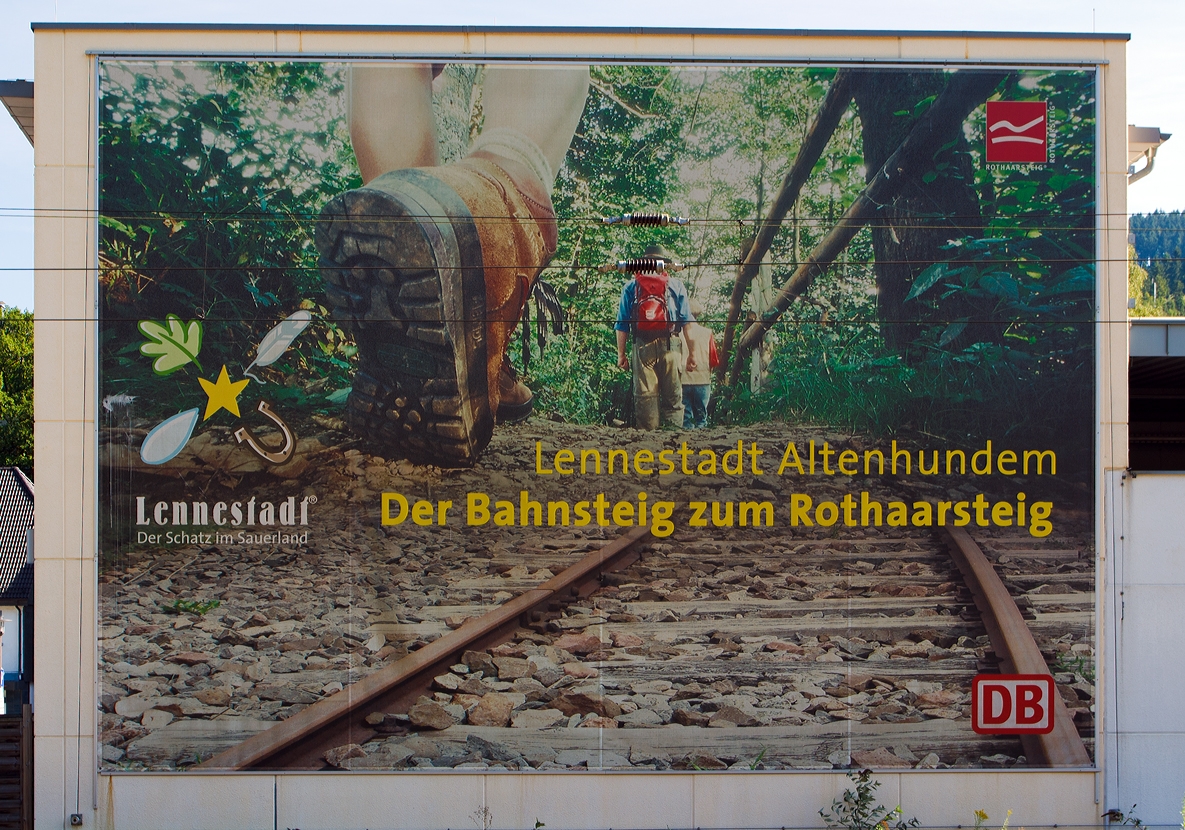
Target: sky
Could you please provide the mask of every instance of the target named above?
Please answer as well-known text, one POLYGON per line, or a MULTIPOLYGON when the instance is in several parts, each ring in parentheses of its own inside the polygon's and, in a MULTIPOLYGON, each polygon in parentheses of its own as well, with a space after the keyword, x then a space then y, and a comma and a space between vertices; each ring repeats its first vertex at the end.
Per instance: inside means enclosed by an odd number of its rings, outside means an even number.
MULTIPOLYGON (((163 0, 0 0, 0 80, 27 79, 35 81, 31 22, 148 22, 522 26, 613 26, 826 29, 1032 31, 1131 33, 1128 49, 1128 122, 1180 134, 1159 150, 1154 172, 1129 188, 1130 212, 1185 210, 1185 64, 1180 53, 1185 37, 1185 4, 1177 0, 1146 0, 1138 4, 1116 0, 847 0, 839 5, 811 0, 662 0, 599 0, 581 3, 558 3, 553 0, 386 0, 251 0, 207 0, 183 3, 163 0)), ((33 150, 7 113, 0 110, 0 303, 33 310, 33 150)))

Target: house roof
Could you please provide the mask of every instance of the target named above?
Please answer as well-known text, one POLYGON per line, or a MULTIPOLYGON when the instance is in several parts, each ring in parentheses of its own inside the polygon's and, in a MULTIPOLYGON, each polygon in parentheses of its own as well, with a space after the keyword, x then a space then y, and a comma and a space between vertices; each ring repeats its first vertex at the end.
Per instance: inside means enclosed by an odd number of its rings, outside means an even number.
POLYGON ((0 80, 0 101, 8 111, 31 144, 33 144, 34 102, 34 83, 26 80, 0 80))
POLYGON ((23 605, 31 601, 33 593, 33 566, 28 554, 28 533, 34 523, 34 485, 17 467, 0 467, 0 605, 23 605))

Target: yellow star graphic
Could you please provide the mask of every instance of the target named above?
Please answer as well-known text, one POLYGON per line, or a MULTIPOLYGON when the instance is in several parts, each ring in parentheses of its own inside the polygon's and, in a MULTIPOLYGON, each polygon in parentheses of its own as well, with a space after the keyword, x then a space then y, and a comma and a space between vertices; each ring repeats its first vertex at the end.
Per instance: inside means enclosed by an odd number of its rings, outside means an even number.
POLYGON ((229 378, 226 366, 224 364, 216 382, 211 382, 199 377, 198 380, 208 397, 208 401, 203 420, 207 419, 221 409, 225 409, 239 417, 238 397, 250 381, 246 379, 232 383, 229 378))

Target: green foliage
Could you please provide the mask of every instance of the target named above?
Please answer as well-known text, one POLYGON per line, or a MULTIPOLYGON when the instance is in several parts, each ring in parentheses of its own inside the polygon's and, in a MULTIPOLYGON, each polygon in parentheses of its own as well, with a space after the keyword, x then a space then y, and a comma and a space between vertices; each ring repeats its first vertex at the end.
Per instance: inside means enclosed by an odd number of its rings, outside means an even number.
POLYGON ((192 614, 200 616, 220 606, 220 600, 203 601, 178 599, 171 605, 165 607, 166 611, 177 614, 186 613, 192 614))
POLYGON ((1092 659, 1084 655, 1059 654, 1056 659, 1052 668, 1057 672, 1063 672, 1075 674, 1087 682, 1094 683, 1096 676, 1094 663, 1092 659))
POLYGON ((26 473, 33 473, 33 314, 19 309, 0 306, 0 465, 21 467, 26 473))
POLYGON ((764 759, 768 752, 769 747, 762 747, 759 753, 749 765, 749 770, 755 770, 759 769, 764 759))
MULTIPOLYGON (((945 247, 947 257, 927 267, 912 284, 906 303, 927 307, 907 358, 886 351, 869 297, 860 294, 873 281, 867 268, 855 265, 851 290, 840 291, 834 268, 810 292, 824 311, 819 317, 799 307, 768 336, 775 341, 768 383, 758 396, 742 390, 719 401, 725 417, 739 420, 786 419, 828 423, 883 435, 911 428, 957 443, 1007 438, 1090 452, 1093 407, 1094 231, 1094 85, 1090 73, 1015 73, 997 93, 1004 99, 1042 97, 1050 102, 1050 119, 1060 126, 1050 165, 989 170, 981 157, 983 120, 973 116, 966 131, 984 218, 982 234, 952 238, 945 247), (946 310, 961 306, 979 312, 951 318, 946 310)), ((944 216, 916 216, 919 223, 943 222, 944 216)))
POLYGON ((1157 211, 1150 214, 1133 214, 1129 219, 1129 226, 1134 242, 1134 263, 1147 274, 1147 280, 1139 293, 1130 294, 1137 302, 1131 316, 1185 316, 1185 219, 1185 213, 1178 211, 1167 212, 1157 211))
MULTIPOLYGON (((744 389, 732 400, 720 404, 728 407, 728 417, 739 422, 757 422, 770 419, 831 424, 878 436, 889 436, 913 431, 943 437, 954 446, 982 448, 985 436, 999 442, 1065 447, 1068 435, 1089 436, 1091 409, 1080 406, 1082 377, 1090 351, 1055 352, 1039 361, 1007 344, 978 343, 956 352, 931 347, 923 360, 911 363, 901 356, 882 353, 876 324, 849 327, 807 324, 779 328, 783 343, 773 358, 766 384, 758 396, 744 389), (1074 360, 1077 371, 1064 371, 1069 360, 1074 360)), ((1083 439, 1068 445, 1080 455, 1058 452, 1071 465, 1089 465, 1090 442, 1083 439)))
MULTIPOLYGON (((1091 321, 1094 308, 1094 77, 1088 73, 1015 73, 999 92, 1005 101, 1032 98, 1048 101, 1050 122, 1058 125, 1056 143, 1050 148, 1050 164, 989 169, 976 150, 972 151, 985 222, 982 235, 954 239, 946 246, 951 257, 930 267, 917 279, 907 299, 932 306, 955 295, 968 299, 970 307, 989 309, 989 320, 950 320, 945 328, 929 335, 938 346, 951 341, 950 325, 991 322, 991 330, 1011 335, 1031 324, 1043 324, 1052 320, 1091 321)), ((982 147, 983 119, 975 119, 969 146, 982 147)))
MULTIPOLYGON (((246 366, 265 331, 300 307, 323 315, 323 292, 311 238, 318 210, 334 194, 360 183, 349 147, 345 119, 343 67, 335 64, 249 62, 132 64, 101 62, 100 192, 103 305, 102 361, 105 391, 136 394, 150 416, 163 416, 196 393, 189 373, 170 374, 184 357, 183 340, 170 336, 144 353, 157 358, 152 365, 137 352, 142 339, 138 321, 187 320, 186 337, 198 323, 209 365, 246 366)), ((296 383, 328 376, 336 388, 348 384, 347 339, 323 316, 267 374, 272 382, 296 383)), ((323 398, 299 400, 310 407, 329 408, 323 398)))
POLYGON ((856 787, 845 791, 842 797, 834 800, 829 810, 820 809, 819 813, 830 830, 906 830, 920 826, 916 817, 904 821, 901 807, 885 808, 877 802, 875 792, 881 783, 872 779, 872 770, 850 771, 847 776, 856 787))
POLYGON ((143 354, 154 358, 153 371, 161 375, 167 375, 192 362, 201 370, 201 365, 196 358, 201 349, 202 327, 200 321, 190 321, 187 326, 175 315, 169 314, 164 324, 149 320, 140 321, 138 325, 139 331, 149 340, 140 346, 139 351, 143 354))
MULTIPOLYGON (((630 372, 617 370, 613 323, 626 275, 597 273, 596 266, 640 254, 647 244, 663 243, 690 267, 678 276, 707 309, 706 321, 719 332, 737 263, 794 157, 834 71, 782 67, 691 69, 616 66, 592 68, 592 89, 571 150, 558 179, 554 199, 558 214, 575 220, 560 223, 558 252, 543 277, 555 285, 573 320, 569 336, 533 351, 526 378, 536 392, 536 409, 572 421, 590 423, 632 419, 630 372), (601 215, 659 209, 700 220, 691 228, 606 228, 597 221, 601 215)), ((863 179, 856 117, 849 112, 831 142, 836 151, 823 157, 800 199, 800 220, 788 219, 770 251, 769 285, 780 283, 792 273, 803 254, 819 241, 858 191, 863 179)), ((851 258, 868 260, 872 251, 865 233, 851 247, 851 258)), ((849 282, 846 267, 839 277, 842 287, 868 300, 867 286, 849 282)))
MULTIPOLYGON (((249 410, 254 394, 312 411, 338 407, 357 348, 328 319, 310 233, 320 209, 332 195, 359 184, 345 118, 343 65, 306 63, 103 63, 100 145, 104 391, 138 395, 148 416, 166 417, 197 390, 190 373, 157 374, 141 352, 139 321, 200 322, 207 365, 246 368, 265 334, 299 308, 311 312, 313 323, 247 392, 242 405, 249 410)), ((1043 98, 1057 127, 1050 165, 990 170, 982 159, 983 118, 969 119, 961 164, 943 147, 923 178, 933 187, 973 173, 984 221, 982 232, 952 234, 942 260, 923 270, 905 302, 923 311, 907 360, 886 348, 878 321, 871 233, 863 231, 767 339, 772 378, 761 394, 720 389, 715 422, 792 418, 886 432, 910 426, 952 439, 1014 436, 1025 430, 1089 435, 1092 400, 1094 272, 1094 76, 1087 72, 1015 72, 997 92, 1004 99, 1043 98), (975 309, 978 315, 947 313, 952 308, 975 309)), ((559 248, 543 276, 554 285, 572 320, 569 332, 542 345, 532 337, 513 350, 543 414, 585 424, 631 419, 630 374, 616 368, 613 322, 625 275, 599 273, 596 266, 638 254, 648 243, 663 243, 690 266, 680 275, 718 335, 739 260, 794 158, 835 71, 789 67, 699 67, 594 65, 590 94, 553 194, 559 221, 559 248), (606 228, 601 215, 659 209, 700 220, 687 228, 606 228)), ((745 309, 759 314, 861 190, 866 177, 859 117, 847 112, 778 233, 745 309)), ((480 126, 483 70, 461 65, 447 67, 435 101, 444 158, 454 158, 480 126)), ((184 356, 157 339, 156 368, 166 371, 184 356)), ((950 216, 916 215, 913 225, 950 227, 950 216)), ((934 96, 922 93, 903 114, 924 112, 934 96)))
POLYGON ((1154 317, 1185 316, 1185 268, 1181 259, 1181 242, 1179 238, 1185 230, 1185 218, 1178 212, 1167 214, 1158 212, 1150 215, 1135 214, 1130 218, 1132 234, 1137 244, 1128 246, 1129 276, 1129 298, 1135 301, 1129 313, 1133 317, 1154 317))

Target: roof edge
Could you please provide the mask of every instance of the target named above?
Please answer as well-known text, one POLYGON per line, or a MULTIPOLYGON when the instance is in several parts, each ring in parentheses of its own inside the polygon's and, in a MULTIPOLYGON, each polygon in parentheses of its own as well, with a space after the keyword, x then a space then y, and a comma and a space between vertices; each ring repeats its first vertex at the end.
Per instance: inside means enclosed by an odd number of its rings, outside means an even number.
POLYGON ((351 24, 161 23, 31 22, 32 31, 102 31, 119 30, 162 31, 265 31, 356 32, 494 34, 599 34, 645 35, 710 35, 733 36, 907 38, 946 38, 1095 41, 1104 40, 1131 41, 1130 33, 1025 32, 954 30, 899 30, 793 29, 663 27, 474 26, 351 24))
POLYGON ((12 468, 16 475, 17 480, 26 490, 31 500, 34 499, 34 484, 23 472, 20 468, 14 466, 12 468))
POLYGON ((34 82, 22 79, 12 79, 8 80, 0 80, 0 97, 25 98, 32 99, 34 96, 34 82))

